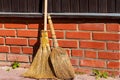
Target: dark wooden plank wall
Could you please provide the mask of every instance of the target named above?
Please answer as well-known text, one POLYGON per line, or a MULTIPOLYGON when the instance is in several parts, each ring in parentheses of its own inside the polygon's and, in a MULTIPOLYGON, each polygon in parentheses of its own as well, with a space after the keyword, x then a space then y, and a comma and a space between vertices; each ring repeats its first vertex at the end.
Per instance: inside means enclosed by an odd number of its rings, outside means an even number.
POLYGON ((70 13, 68 12, 73 13, 120 13, 120 0, 50 0, 49 3, 49 10, 50 8, 49 12, 51 13, 51 12, 55 13, 59 12, 63 13, 66 12, 70 13))
POLYGON ((0 0, 0 12, 42 12, 42 9, 41 11, 42 7, 42 0, 0 0))
MULTIPOLYGON (((19 6, 20 8, 19 4, 19 0, 11 0, 11 12, 16 12, 20 11, 19 6)), ((5 1, 6 0, 4 0, 4 1, 5 1)), ((23 4, 23 6, 24 6, 24 5, 23 4)))
MULTIPOLYGON (((66 12, 70 12, 71 8, 70 10, 70 0, 61 0, 61 9, 62 7, 61 12, 65 13, 66 12)), ((53 5, 54 5, 54 4, 53 3, 53 5)))
POLYGON ((4 12, 9 12, 7 11, 11 10, 11 3, 10 5, 11 1, 12 0, 0 0, 0 2, 1 6, 0 4, 1 8, 0 10, 4 12), (7 6, 6 4, 7 2, 7 6))
POLYGON ((101 13, 107 13, 107 0, 98 0, 98 12, 101 13))
POLYGON ((116 0, 116 12, 119 13, 120 13, 120 0, 116 0))
POLYGON ((52 4, 54 4, 52 2, 54 1, 52 0, 48 0, 48 4, 49 8, 48 6, 48 12, 52 12, 53 6, 52 4))
MULTIPOLYGON (((48 0, 48 12, 53 13, 120 13, 120 0, 48 0)), ((43 11, 44 0, 0 0, 0 12, 21 12, 36 13, 42 13, 43 11)))
MULTIPOLYGON (((56 0, 52 0, 52 9, 55 9, 51 12, 56 12, 57 13, 61 12, 61 0, 57 0, 56 2, 56 0), (59 7, 58 8, 58 6, 59 6, 59 7)), ((50 4, 49 3, 49 5, 50 5, 50 4)))
POLYGON ((109 0, 107 3, 107 8, 108 6, 107 11, 109 13, 113 13, 117 10, 114 9, 116 8, 115 5, 115 3, 116 5, 115 0, 109 0))
MULTIPOLYGON (((39 1, 41 0, 25 0, 24 7, 25 7, 25 11, 28 12, 40 12, 38 11, 42 12, 42 2, 39 1), (41 8, 40 10, 38 9, 41 8)), ((21 0, 21 1, 22 1, 23 0, 21 0)), ((21 5, 22 7, 22 4, 21 5)))
POLYGON ((95 14, 98 10, 98 0, 89 0, 88 5, 89 5, 88 8, 89 6, 89 11, 87 12, 95 12, 95 14))
MULTIPOLYGON (((88 0, 80 0, 79 5, 79 12, 84 12, 82 13, 87 12, 88 12, 88 0)), ((75 4, 74 3, 74 5, 75 5, 75 4)))
POLYGON ((72 13, 77 12, 79 11, 79 7, 77 7, 75 6, 79 6, 79 0, 70 0, 71 2, 70 3, 71 7, 71 11, 69 12, 74 12, 72 13))

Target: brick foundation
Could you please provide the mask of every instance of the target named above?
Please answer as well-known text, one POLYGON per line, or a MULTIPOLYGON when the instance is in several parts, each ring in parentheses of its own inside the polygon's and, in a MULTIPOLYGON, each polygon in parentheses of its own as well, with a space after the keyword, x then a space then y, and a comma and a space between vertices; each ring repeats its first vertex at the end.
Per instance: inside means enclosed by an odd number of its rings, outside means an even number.
MULTIPOLYGON (((89 71, 93 69, 106 70, 112 72, 117 72, 118 74, 120 67, 120 61, 119 63, 120 56, 119 49, 120 44, 119 41, 120 37, 119 33, 120 29, 120 24, 116 23, 89 23, 85 22, 87 23, 56 23, 54 24, 59 44, 61 47, 66 48, 71 59, 71 61, 74 67, 77 71, 86 72, 91 72, 89 71)), ((0 23, 0 66, 10 66, 12 62, 17 61, 18 61, 21 63, 21 67, 27 67, 29 66, 31 61, 32 61, 32 55, 35 54, 38 48, 39 44, 39 37, 41 29, 43 26, 40 24, 31 24, 11 23, 6 23, 2 22, 4 23, 0 23)), ((52 47, 52 41, 50 32, 49 31, 50 44, 52 47)))

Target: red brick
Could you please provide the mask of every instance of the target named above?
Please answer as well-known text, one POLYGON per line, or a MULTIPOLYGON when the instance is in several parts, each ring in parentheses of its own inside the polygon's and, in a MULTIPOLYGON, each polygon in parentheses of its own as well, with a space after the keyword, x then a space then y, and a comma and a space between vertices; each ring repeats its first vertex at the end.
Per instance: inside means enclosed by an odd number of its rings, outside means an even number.
POLYGON ((120 62, 108 62, 107 67, 110 68, 115 69, 115 68, 119 69, 120 67, 120 62))
POLYGON ((84 68, 78 67, 80 68, 75 68, 75 72, 78 73, 82 73, 91 74, 91 73, 90 69, 84 68))
POLYGON ((6 54, 0 54, 0 60, 4 60, 5 62, 6 58, 6 54))
POLYGON ((98 58, 110 60, 119 60, 120 58, 120 53, 107 52, 99 52, 98 54, 98 58))
POLYGON ((83 51, 81 50, 72 50, 72 56, 78 57, 82 57, 83 55, 83 51))
POLYGON ((66 38, 77 39, 90 39, 90 32, 67 32, 66 34, 66 38))
POLYGON ((38 29, 39 28, 39 24, 28 24, 28 28, 31 29, 38 29))
POLYGON ((104 49, 105 47, 105 43, 101 42, 97 42, 93 41, 95 42, 89 41, 80 41, 80 47, 83 48, 98 49, 104 49))
POLYGON ((21 47, 15 46, 14 46, 10 47, 11 54, 12 53, 21 53, 21 47))
POLYGON ((9 54, 7 55, 8 61, 16 61, 25 62, 29 62, 29 57, 26 55, 21 55, 13 54, 9 54))
POLYGON ((0 24, 0 28, 2 28, 2 24, 0 24))
POLYGON ((57 30, 76 30, 76 26, 78 25, 75 24, 54 24, 54 28, 57 30))
POLYGON ((113 24, 109 24, 105 25, 107 26, 107 31, 113 31, 117 32, 120 31, 120 25, 119 24, 111 23, 113 24))
POLYGON ((72 40, 74 41, 70 40, 60 40, 58 41, 59 45, 59 46, 69 48, 77 48, 78 47, 77 42, 78 41, 72 40))
POLYGON ((105 67, 105 62, 100 60, 81 60, 80 62, 80 66, 84 66, 93 67, 105 67))
POLYGON ((89 50, 85 51, 85 57, 90 58, 96 58, 96 56, 97 56, 95 51, 87 51, 89 50))
POLYGON ((3 46, 4 42, 4 38, 0 38, 0 44, 2 44, 3 46))
POLYGON ((30 62, 34 61, 33 60, 33 56, 31 54, 29 58, 30 62))
POLYGON ((26 54, 32 54, 33 52, 33 48, 27 47, 23 47, 23 53, 26 54))
POLYGON ((70 60, 72 64, 72 65, 77 66, 79 65, 79 60, 77 59, 70 59, 70 60))
POLYGON ((87 23, 85 24, 79 24, 79 30, 92 31, 104 31, 104 24, 98 23, 87 23))
POLYGON ((27 45, 27 39, 23 38, 6 38, 6 44, 11 45, 27 45))
POLYGON ((0 30, 0 36, 16 36, 16 31, 14 30, 0 30))
POLYGON ((12 64, 9 62, 4 62, 0 61, 0 66, 10 66, 12 64))
POLYGON ((113 69, 114 70, 109 70, 108 72, 110 76, 114 76, 112 75, 116 76, 119 76, 120 75, 120 71, 118 69, 117 71, 113 69))
POLYGON ((32 46, 36 44, 37 43, 37 39, 29 39, 29 45, 32 46))
POLYGON ((18 30, 17 32, 19 33, 17 35, 20 37, 38 37, 38 31, 36 30, 18 30))
POLYGON ((117 34, 109 33, 93 33, 93 39, 96 40, 105 40, 118 41, 120 39, 120 35, 116 33, 117 34))
POLYGON ((69 49, 65 49, 67 52, 67 54, 70 58, 71 54, 71 50, 69 49))
POLYGON ((110 50, 120 50, 120 43, 114 43, 110 42, 108 43, 107 44, 107 49, 110 50))
POLYGON ((26 25, 24 24, 5 24, 5 28, 11 28, 16 29, 14 28, 19 29, 25 29, 26 27, 26 25))
POLYGON ((9 47, 5 46, 0 46, 0 52, 4 52, 5 53, 9 52, 9 47))
MULTIPOLYGON (((62 31, 55 31, 56 37, 57 38, 64 38, 64 32, 62 31)), ((52 37, 51 32, 48 33, 50 38, 52 37)))

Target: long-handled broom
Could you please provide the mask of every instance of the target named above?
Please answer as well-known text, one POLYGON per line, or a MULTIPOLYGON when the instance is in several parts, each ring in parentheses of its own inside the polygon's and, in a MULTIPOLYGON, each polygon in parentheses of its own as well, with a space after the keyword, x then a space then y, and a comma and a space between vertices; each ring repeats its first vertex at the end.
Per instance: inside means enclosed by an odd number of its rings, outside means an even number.
POLYGON ((54 69, 55 74, 57 78, 62 79, 69 79, 74 78, 75 73, 70 61, 70 60, 67 54, 66 50, 60 47, 59 47, 56 37, 53 25, 50 15, 48 13, 48 23, 49 21, 50 28, 52 35, 54 45, 54 49, 53 47, 51 54, 50 55, 51 62, 54 69))
POLYGON ((50 52, 51 52, 48 38, 47 27, 47 0, 45 0, 45 5, 44 20, 44 29, 41 34, 42 35, 41 40, 41 44, 39 48, 33 61, 30 67, 27 72, 25 72, 23 76, 25 77, 38 78, 38 79, 43 78, 55 78, 55 77, 50 67, 48 59, 49 59, 50 52))

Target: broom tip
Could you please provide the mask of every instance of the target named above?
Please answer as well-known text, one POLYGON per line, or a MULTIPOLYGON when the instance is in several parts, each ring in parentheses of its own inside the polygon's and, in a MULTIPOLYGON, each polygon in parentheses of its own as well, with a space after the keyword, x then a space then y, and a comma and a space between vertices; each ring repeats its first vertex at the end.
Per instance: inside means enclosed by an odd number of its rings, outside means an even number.
POLYGON ((51 19, 51 17, 49 13, 48 15, 48 19, 51 19))

